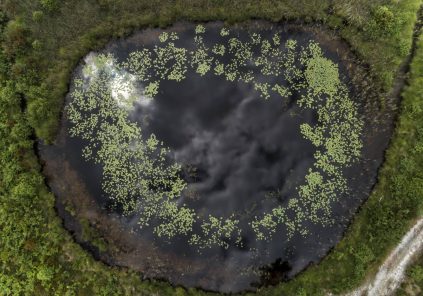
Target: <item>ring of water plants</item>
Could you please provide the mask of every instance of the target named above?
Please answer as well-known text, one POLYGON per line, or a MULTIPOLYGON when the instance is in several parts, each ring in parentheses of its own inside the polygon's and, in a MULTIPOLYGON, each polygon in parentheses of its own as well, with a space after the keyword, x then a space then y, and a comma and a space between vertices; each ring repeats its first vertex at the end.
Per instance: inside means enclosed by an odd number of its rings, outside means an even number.
POLYGON ((103 169, 102 188, 125 215, 140 214, 138 223, 141 228, 149 227, 154 219, 153 233, 159 237, 172 238, 176 236, 185 236, 189 243, 201 249, 219 246, 228 249, 230 242, 242 246, 242 234, 237 213, 227 216, 210 215, 202 216, 187 205, 179 202, 179 198, 187 188, 187 183, 181 176, 182 165, 172 160, 170 148, 153 134, 143 135, 143 126, 130 120, 129 116, 137 100, 147 103, 158 94, 163 80, 183 81, 187 71, 194 71, 201 76, 210 73, 223 77, 228 81, 252 84, 263 100, 267 100, 272 92, 280 97, 281 103, 295 92, 300 96, 296 103, 300 108, 315 110, 319 122, 314 126, 304 122, 297 128, 302 135, 315 146, 314 163, 307 171, 302 183, 297 186, 297 196, 290 197, 287 206, 276 205, 271 211, 250 217, 249 227, 254 231, 257 240, 270 241, 278 226, 284 225, 290 238, 294 233, 307 234, 306 220, 316 224, 329 225, 334 223, 330 206, 349 190, 348 183, 342 171, 358 160, 362 146, 361 134, 364 122, 359 116, 357 103, 350 98, 347 87, 341 82, 336 64, 324 56, 318 44, 312 41, 298 50, 296 39, 289 39, 283 45, 277 32, 271 39, 264 38, 258 33, 251 33, 248 40, 241 40, 232 34, 229 29, 222 27, 220 33, 224 42, 209 45, 204 42, 207 35, 204 25, 197 25, 194 36, 195 50, 188 50, 175 44, 179 37, 176 32, 164 32, 158 37, 161 45, 156 45, 153 50, 144 49, 131 52, 125 61, 119 62, 112 54, 98 54, 83 70, 85 79, 76 80, 71 102, 66 109, 71 124, 70 133, 72 137, 79 137, 87 142, 83 150, 83 158, 101 165, 103 169), (255 79, 253 68, 268 77, 277 77, 282 75, 287 84, 271 83, 255 79), (142 92, 133 91, 137 85, 142 85, 142 92), (200 232, 192 231, 196 224, 200 232))

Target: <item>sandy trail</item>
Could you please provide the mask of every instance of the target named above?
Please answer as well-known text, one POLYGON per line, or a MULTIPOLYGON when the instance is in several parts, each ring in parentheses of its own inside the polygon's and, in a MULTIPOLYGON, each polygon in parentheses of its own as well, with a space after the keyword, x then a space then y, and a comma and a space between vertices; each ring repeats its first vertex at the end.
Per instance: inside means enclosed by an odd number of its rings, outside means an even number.
POLYGON ((394 291, 397 289, 404 279, 405 275, 405 271, 415 255, 422 251, 423 247, 423 218, 420 218, 406 234, 398 245, 390 254, 379 268, 378 272, 371 282, 366 283, 357 289, 345 295, 346 296, 384 296, 393 295, 394 291))

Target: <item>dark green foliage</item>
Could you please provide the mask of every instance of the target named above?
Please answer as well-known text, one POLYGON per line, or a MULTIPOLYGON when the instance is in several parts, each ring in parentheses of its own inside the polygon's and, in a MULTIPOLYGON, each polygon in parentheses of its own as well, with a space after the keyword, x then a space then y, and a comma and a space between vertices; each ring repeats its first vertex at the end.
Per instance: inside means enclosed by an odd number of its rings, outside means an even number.
POLYGON ((410 278, 414 280, 416 282, 422 282, 423 280, 423 266, 419 265, 415 265, 410 269, 409 274, 410 278))
POLYGON ((19 79, 7 80, 13 61, 2 60, 5 73, 0 82, 0 227, 2 236, 0 240, 0 295, 150 295, 159 291, 168 291, 166 295, 172 295, 173 289, 168 290, 169 285, 141 282, 139 276, 124 270, 111 269, 95 261, 73 242, 68 233, 62 228, 53 208, 54 197, 46 190, 37 160, 32 150, 33 143, 30 139, 32 132, 25 115, 31 113, 32 123, 41 123, 49 108, 42 99, 43 90, 38 87, 30 87, 27 82, 33 80, 24 75, 19 79), (26 89, 29 95, 29 104, 27 113, 22 113, 22 94, 18 89, 26 89))
POLYGON ((416 259, 414 263, 407 269, 405 280, 401 286, 398 290, 396 294, 398 296, 415 296, 423 294, 423 254, 420 254, 420 257, 416 259))
POLYGON ((34 11, 32 14, 32 18, 34 22, 38 22, 42 20, 43 16, 44 15, 42 11, 34 11))
MULTIPOLYGON (((72 69, 89 50, 103 46, 109 38, 127 35, 132 29, 155 25, 164 26, 181 19, 201 21, 219 19, 231 22, 260 18, 277 21, 284 19, 318 20, 338 29, 364 61, 370 65, 371 72, 378 82, 375 88, 390 89, 395 72, 410 48, 412 30, 421 0, 385 1, 334 1, 334 14, 328 15, 331 1, 319 0, 248 1, 185 0, 167 1, 152 0, 148 1, 71 0, 66 1, 0 0, 0 135, 0 295, 195 295, 204 293, 193 290, 175 289, 166 284, 141 281, 139 276, 124 269, 110 268, 94 260, 76 244, 62 227, 53 208, 54 198, 45 187, 30 135, 33 127, 37 136, 53 140, 63 99, 72 69), (368 22, 370 29, 361 30, 368 22)), ((389 249, 399 240, 415 217, 422 214, 423 176, 423 114, 422 107, 423 42, 422 39, 411 69, 410 85, 405 91, 401 117, 377 187, 367 203, 363 207, 345 238, 321 264, 314 266, 291 282, 259 291, 261 295, 324 295, 326 290, 340 292, 359 284, 367 273, 375 269, 389 249)), ((414 280, 421 278, 418 268, 410 273, 414 280)))
POLYGON ((397 32, 400 28, 400 22, 401 22, 400 18, 393 13, 391 9, 387 6, 382 5, 374 9, 373 14, 372 12, 372 17, 365 28, 368 32, 370 38, 375 39, 381 36, 388 36, 393 34, 397 32))
POLYGON ((84 219, 80 221, 82 228, 82 239, 86 242, 91 242, 93 246, 97 247, 99 251, 104 252, 107 248, 107 244, 103 238, 99 235, 95 228, 96 227, 91 226, 88 220, 84 219))
MULTIPOLYGON (((307 287, 308 295, 315 295, 324 289, 339 293, 358 286, 368 272, 374 272, 386 255, 389 249, 395 246, 416 218, 421 216, 423 212, 423 170, 423 158, 422 154, 423 142, 423 94, 422 90, 423 80, 423 36, 421 36, 417 45, 416 55, 411 65, 409 84, 403 92, 402 110, 391 146, 387 152, 385 164, 379 175, 379 182, 369 199, 356 217, 354 222, 344 239, 340 242, 333 252, 318 265, 314 266, 286 285, 282 285, 276 289, 280 293, 284 292, 288 295, 296 295, 294 291, 300 287, 307 287)), ((269 290, 267 294, 272 295, 276 290, 269 290)))
MULTIPOLYGON (((334 5, 336 14, 328 15, 331 0, 314 0, 252 1, 247 0, 235 1, 222 1, 201 0, 193 2, 188 0, 168 1, 147 1, 129 0, 125 1, 91 0, 56 1, 50 0, 33 1, 27 0, 22 1, 10 0, 5 2, 4 6, 9 9, 11 15, 19 15, 14 34, 15 43, 8 43, 6 53, 14 52, 16 43, 20 42, 19 34, 25 35, 27 30, 23 24, 30 28, 31 36, 26 45, 32 45, 39 51, 36 69, 39 76, 48 85, 48 99, 52 118, 51 123, 57 121, 71 71, 80 58, 90 49, 98 48, 105 44, 110 37, 120 37, 129 33, 133 29, 148 26, 165 26, 180 19, 197 21, 219 19, 229 22, 244 21, 254 18, 261 18, 276 21, 287 19, 302 19, 308 21, 316 20, 335 25, 342 35, 350 41, 353 47, 366 62, 370 63, 373 75, 381 82, 380 86, 388 90, 394 73, 402 59, 408 52, 410 42, 409 38, 415 18, 415 12, 420 0, 409 0, 390 5, 380 6, 385 1, 337 1, 334 5), (361 26, 375 22, 375 26, 384 30, 390 19, 391 12, 396 20, 401 20, 394 29, 399 32, 394 37, 379 33, 375 35, 373 30, 363 31, 361 26), (348 18, 350 24, 346 27, 342 22, 343 17, 348 18), (53 12, 46 11, 46 7, 54 8, 53 12), (385 54, 379 54, 382 50, 385 54)), ((53 139, 56 129, 55 124, 41 126, 35 126, 38 135, 45 135, 48 141, 53 139)))
POLYGON ((27 38, 29 33, 25 27, 22 21, 18 20, 14 20, 7 23, 6 27, 3 34, 4 41, 2 44, 4 53, 8 56, 18 55, 23 53, 26 49, 28 42, 27 38))
POLYGON ((42 7, 43 8, 48 11, 50 12, 58 8, 59 4, 57 0, 39 0, 42 7))

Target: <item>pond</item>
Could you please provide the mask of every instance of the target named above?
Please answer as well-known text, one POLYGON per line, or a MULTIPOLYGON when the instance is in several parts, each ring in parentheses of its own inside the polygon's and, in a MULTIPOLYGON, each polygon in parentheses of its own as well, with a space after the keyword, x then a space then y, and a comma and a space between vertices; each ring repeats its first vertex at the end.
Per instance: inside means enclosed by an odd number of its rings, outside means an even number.
POLYGON ((364 68, 338 37, 318 27, 256 22, 229 27, 216 22, 203 25, 180 23, 166 29, 146 29, 125 39, 113 40, 102 51, 89 53, 74 72, 64 110, 59 134, 53 145, 39 145, 39 153, 48 184, 57 198, 56 206, 66 228, 74 234, 76 240, 97 258, 111 265, 125 266, 142 273, 145 278, 164 279, 173 284, 223 292, 239 292, 290 279, 309 265, 318 262, 340 239, 353 215, 372 190, 391 133, 394 113, 389 106, 379 106, 381 102, 371 89, 371 82, 364 68))

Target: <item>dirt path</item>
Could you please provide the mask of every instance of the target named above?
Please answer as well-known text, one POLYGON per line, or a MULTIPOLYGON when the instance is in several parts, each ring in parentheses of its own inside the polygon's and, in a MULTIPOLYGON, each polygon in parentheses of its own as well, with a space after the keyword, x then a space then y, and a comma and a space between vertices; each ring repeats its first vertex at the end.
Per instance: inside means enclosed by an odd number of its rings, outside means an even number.
POLYGON ((415 224, 406 234, 402 239, 398 246, 395 248, 380 267, 376 275, 371 282, 367 283, 350 293, 344 296, 384 296, 393 295, 394 291, 397 289, 404 279, 404 274, 407 267, 415 256, 416 255, 423 250, 423 218, 420 218, 415 224))
MULTIPOLYGON (((375 277, 360 287, 344 296, 383 296, 394 295, 395 290, 398 288, 405 278, 405 272, 407 267, 411 262, 415 256, 423 251, 423 218, 420 218, 408 232, 404 236, 401 241, 393 251, 389 255, 380 267, 375 277)), ((417 21, 414 29, 412 47, 409 55, 400 67, 395 79, 392 91, 388 97, 388 103, 398 104, 401 97, 400 95, 407 82, 407 74, 409 71, 410 64, 414 56, 416 48, 416 41, 421 33, 423 22, 423 6, 421 6, 417 15, 417 21)))

